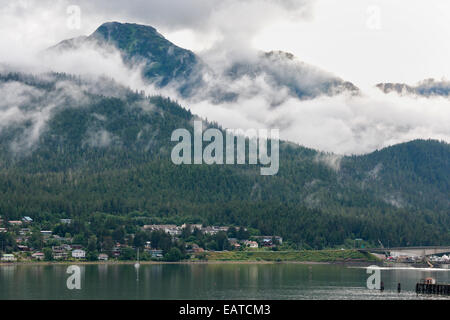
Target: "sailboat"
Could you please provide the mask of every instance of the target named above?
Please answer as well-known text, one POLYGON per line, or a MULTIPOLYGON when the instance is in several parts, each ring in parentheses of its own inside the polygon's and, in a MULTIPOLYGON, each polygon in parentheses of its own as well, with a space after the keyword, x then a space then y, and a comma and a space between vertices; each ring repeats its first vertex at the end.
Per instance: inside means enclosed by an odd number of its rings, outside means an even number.
POLYGON ((137 260, 135 264, 134 265, 134 266, 137 270, 140 266, 139 259, 139 247, 137 250, 137 260))

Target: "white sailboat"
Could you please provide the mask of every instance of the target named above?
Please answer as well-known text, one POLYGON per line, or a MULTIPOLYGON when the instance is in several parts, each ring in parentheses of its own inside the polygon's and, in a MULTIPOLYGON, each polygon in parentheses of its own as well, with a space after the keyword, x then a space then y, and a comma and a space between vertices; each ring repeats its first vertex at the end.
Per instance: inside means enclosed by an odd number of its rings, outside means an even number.
POLYGON ((140 266, 139 257, 139 247, 137 250, 137 260, 135 264, 134 265, 134 266, 137 270, 140 266))

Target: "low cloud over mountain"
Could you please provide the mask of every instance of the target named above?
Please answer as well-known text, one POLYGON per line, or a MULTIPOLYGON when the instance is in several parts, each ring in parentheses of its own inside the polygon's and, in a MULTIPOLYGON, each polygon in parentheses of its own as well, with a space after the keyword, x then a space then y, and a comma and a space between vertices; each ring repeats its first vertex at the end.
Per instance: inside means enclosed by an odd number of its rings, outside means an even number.
POLYGON ((427 79, 420 82, 415 85, 410 85, 403 83, 381 83, 377 84, 377 88, 378 88, 385 93, 395 92, 401 95, 405 95, 429 97, 450 97, 450 81, 444 80, 427 79))
MULTIPOLYGON (((447 124, 450 118, 445 82, 434 81, 432 85, 409 88, 414 95, 392 95, 373 88, 367 88, 342 76, 303 62, 301 51, 295 56, 273 47, 264 52, 252 48, 253 36, 276 21, 310 20, 315 16, 310 1, 226 1, 220 2, 194 1, 185 4, 157 1, 135 1, 131 4, 112 2, 107 6, 102 2, 79 1, 82 12, 81 30, 66 28, 68 2, 62 1, 50 7, 48 1, 7 3, 0 9, 0 45, 8 50, 0 51, 0 70, 39 73, 53 71, 93 77, 105 76, 135 90, 144 90, 148 94, 161 94, 174 98, 193 112, 229 128, 280 128, 281 137, 317 149, 345 154, 369 152, 386 146, 419 138, 431 138, 450 141, 450 132, 447 124), (208 34, 213 38, 203 51, 190 50, 171 42, 158 31, 152 27, 134 24, 116 23, 100 24, 112 20, 150 23, 167 32, 198 30, 197 36, 208 34), (44 49, 70 38, 74 40, 61 42, 59 47, 66 50, 49 52, 44 49), (20 34, 20 39, 11 35, 20 34)), ((385 92, 393 85, 385 84, 385 92)), ((304 41, 301 37, 291 41, 304 41)))

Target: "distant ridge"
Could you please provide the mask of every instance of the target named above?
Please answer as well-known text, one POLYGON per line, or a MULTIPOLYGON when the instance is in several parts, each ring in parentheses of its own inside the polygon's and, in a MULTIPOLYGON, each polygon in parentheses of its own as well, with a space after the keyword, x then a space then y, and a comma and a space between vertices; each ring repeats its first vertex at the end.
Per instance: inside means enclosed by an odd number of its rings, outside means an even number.
POLYGON ((160 87, 164 87, 170 85, 176 88, 183 97, 193 97, 211 100, 212 103, 237 100, 239 93, 234 91, 232 83, 245 76, 252 80, 261 75, 275 90, 287 89, 292 96, 301 99, 310 99, 323 95, 331 96, 347 92, 351 94, 359 94, 359 89, 353 84, 312 66, 306 64, 295 58, 292 54, 279 51, 261 53, 249 60, 239 60, 231 62, 229 67, 225 69, 223 73, 208 65, 199 57, 191 51, 177 46, 166 39, 154 27, 130 23, 106 22, 97 28, 95 32, 89 36, 80 37, 62 41, 50 50, 74 50, 85 44, 96 44, 101 47, 106 45, 115 47, 121 52, 125 62, 131 66, 137 63, 144 63, 143 74, 144 78, 160 87))

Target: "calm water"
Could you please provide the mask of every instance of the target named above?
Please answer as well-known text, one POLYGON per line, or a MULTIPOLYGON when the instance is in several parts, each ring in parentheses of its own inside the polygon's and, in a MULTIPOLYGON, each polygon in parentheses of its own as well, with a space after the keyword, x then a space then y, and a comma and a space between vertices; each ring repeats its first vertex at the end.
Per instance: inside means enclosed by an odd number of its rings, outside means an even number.
POLYGON ((417 296, 414 290, 416 282, 423 278, 431 276, 441 283, 450 283, 450 270, 412 269, 381 269, 381 279, 385 285, 384 293, 366 289, 367 269, 332 265, 270 264, 211 264, 193 265, 185 264, 167 265, 140 265, 139 276, 133 265, 81 265, 81 290, 68 290, 65 282, 70 275, 66 273, 67 265, 22 265, 0 266, 0 299, 437 299, 447 299, 442 297, 417 296), (399 295, 396 290, 398 281, 402 284, 402 291, 399 295))

